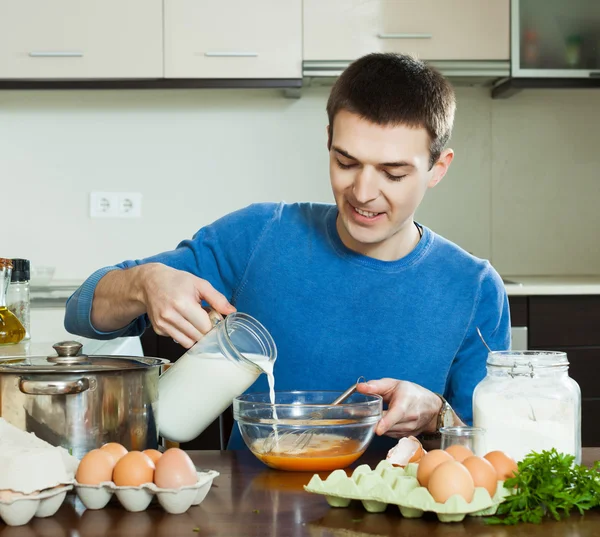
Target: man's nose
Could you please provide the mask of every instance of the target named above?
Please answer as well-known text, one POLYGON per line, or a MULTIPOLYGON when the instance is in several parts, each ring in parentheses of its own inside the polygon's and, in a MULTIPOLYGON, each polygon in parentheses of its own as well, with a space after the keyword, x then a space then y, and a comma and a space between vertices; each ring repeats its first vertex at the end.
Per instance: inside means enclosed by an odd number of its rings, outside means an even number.
POLYGON ((358 203, 365 204, 377 198, 379 194, 379 189, 376 174, 374 171, 367 168, 363 168, 357 173, 353 186, 353 194, 358 203))

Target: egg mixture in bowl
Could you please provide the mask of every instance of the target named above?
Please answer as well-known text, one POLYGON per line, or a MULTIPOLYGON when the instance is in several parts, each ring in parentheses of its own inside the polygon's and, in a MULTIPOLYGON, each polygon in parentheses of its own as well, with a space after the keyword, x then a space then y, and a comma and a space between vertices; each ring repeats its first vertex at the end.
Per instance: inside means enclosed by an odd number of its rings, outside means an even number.
POLYGON ((242 395, 234 399, 233 411, 244 441, 253 454, 266 465, 276 469, 295 471, 326 471, 347 467, 363 454, 373 437, 375 428, 382 415, 382 400, 380 396, 355 393, 339 405, 330 405, 341 393, 332 391, 291 391, 276 393, 275 404, 271 404, 269 393, 258 393, 242 395))

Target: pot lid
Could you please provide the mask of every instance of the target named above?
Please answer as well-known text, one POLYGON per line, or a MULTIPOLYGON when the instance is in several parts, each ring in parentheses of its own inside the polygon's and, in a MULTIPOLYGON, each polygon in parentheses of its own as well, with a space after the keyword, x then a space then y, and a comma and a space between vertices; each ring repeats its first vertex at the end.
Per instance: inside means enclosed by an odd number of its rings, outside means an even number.
POLYGON ((89 355, 81 354, 83 345, 76 341, 61 341, 52 346, 56 350, 56 354, 47 356, 24 356, 0 358, 0 373, 72 373, 135 370, 143 370, 169 363, 169 360, 157 358, 145 357, 89 355))

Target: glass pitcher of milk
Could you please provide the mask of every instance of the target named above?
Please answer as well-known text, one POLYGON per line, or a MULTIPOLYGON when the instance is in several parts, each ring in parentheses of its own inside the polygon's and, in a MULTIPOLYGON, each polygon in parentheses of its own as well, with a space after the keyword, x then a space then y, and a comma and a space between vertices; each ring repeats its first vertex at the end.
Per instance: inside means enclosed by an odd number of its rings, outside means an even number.
POLYGON ((237 312, 227 316, 224 320, 217 320, 211 315, 214 327, 159 377, 159 394, 158 425, 160 436, 174 442, 186 442, 195 438, 201 433, 232 404, 233 399, 250 387, 263 372, 271 376, 277 353, 274 341, 264 326, 251 316, 237 312))

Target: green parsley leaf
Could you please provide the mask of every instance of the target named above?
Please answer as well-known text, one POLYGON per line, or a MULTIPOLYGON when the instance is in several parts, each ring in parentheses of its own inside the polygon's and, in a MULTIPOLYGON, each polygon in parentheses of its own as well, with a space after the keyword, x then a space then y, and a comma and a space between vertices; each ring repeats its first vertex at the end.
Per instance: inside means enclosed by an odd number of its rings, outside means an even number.
POLYGON ((581 465, 574 464, 575 457, 560 453, 553 449, 549 451, 544 450, 540 453, 532 451, 518 464, 518 474, 504 482, 504 487, 514 492, 498 506, 497 515, 486 520, 487 524, 498 524, 511 525, 521 522, 540 524, 545 517, 561 520, 575 511, 582 514, 587 510, 600 505, 600 461, 596 461, 591 468, 581 465))

